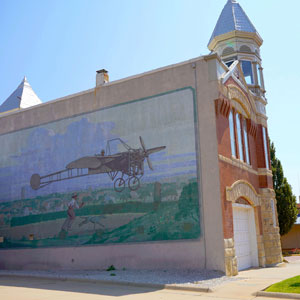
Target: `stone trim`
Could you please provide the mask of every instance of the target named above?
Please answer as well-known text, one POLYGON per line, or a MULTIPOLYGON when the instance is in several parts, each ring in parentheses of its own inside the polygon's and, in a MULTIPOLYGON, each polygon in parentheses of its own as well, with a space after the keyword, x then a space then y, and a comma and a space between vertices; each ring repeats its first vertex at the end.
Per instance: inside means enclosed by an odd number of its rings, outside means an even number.
POLYGON ((234 107, 237 103, 238 105, 237 109, 242 108, 241 114, 242 113, 246 114, 247 118, 250 118, 251 114, 251 106, 248 99, 247 98, 241 90, 235 86, 230 84, 229 86, 228 84, 228 92, 230 100, 233 100, 232 103, 234 107), (241 106, 240 108, 239 106, 239 104, 241 106))
POLYGON ((231 158, 226 157, 220 154, 218 155, 220 160, 232 165, 233 166, 240 168, 248 172, 252 173, 256 175, 258 175, 258 172, 254 170, 251 166, 240 160, 233 157, 231 158))
POLYGON ((260 199, 254 188, 251 184, 246 181, 242 180, 238 180, 230 187, 226 187, 226 197, 227 201, 235 202, 238 198, 243 197, 247 199, 251 205, 255 207, 256 206, 260 205, 260 199))
POLYGON ((247 119, 248 117, 249 119, 249 116, 244 108, 240 102, 235 99, 231 99, 231 104, 233 108, 235 108, 236 111, 242 115, 243 115, 243 117, 247 119))
POLYGON ((237 263, 237 258, 235 254, 234 242, 232 238, 228 238, 230 239, 224 239, 225 263, 225 271, 227 276, 234 276, 238 274, 237 263))
MULTIPOLYGON (((275 209, 276 211, 276 202, 275 193, 273 189, 266 188, 262 188, 260 191, 261 208, 263 231, 263 239, 265 255, 265 262, 266 266, 271 266, 275 264, 281 263, 283 259, 282 257, 280 237, 278 224, 278 220, 275 225, 273 222, 273 212, 272 208, 271 201, 274 201, 275 209)), ((276 215, 276 220, 277 218, 277 214, 275 211, 276 215)))
POLYGON ((262 98, 259 96, 254 96, 255 102, 259 102, 266 106, 268 103, 266 99, 262 98))
POLYGON ((258 124, 259 124, 267 128, 268 127, 267 124, 267 117, 258 113, 257 114, 257 119, 256 117, 257 123, 258 124))
POLYGON ((266 259, 265 254, 264 243, 263 236, 258 234, 257 235, 257 240, 258 254, 259 266, 261 267, 265 267, 266 265, 266 259))
POLYGON ((269 188, 260 188, 259 191, 259 195, 260 193, 261 197, 270 197, 276 200, 276 195, 274 190, 269 188))
POLYGON ((256 42, 259 47, 261 46, 263 41, 259 34, 256 32, 246 32, 242 31, 234 30, 214 37, 210 42, 208 46, 209 50, 211 50, 211 51, 215 48, 217 44, 226 40, 228 40, 231 38, 242 38, 247 39, 245 38, 252 39, 256 42))
POLYGON ((265 176, 269 176, 273 177, 272 171, 268 169, 264 168, 258 168, 258 175, 261 176, 261 175, 265 176))

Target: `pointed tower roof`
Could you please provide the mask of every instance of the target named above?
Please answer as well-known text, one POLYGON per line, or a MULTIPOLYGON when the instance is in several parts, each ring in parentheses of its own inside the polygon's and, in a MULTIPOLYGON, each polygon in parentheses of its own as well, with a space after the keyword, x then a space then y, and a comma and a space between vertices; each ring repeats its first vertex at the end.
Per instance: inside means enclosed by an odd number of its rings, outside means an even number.
POLYGON ((3 103, 0 107, 0 113, 1 113, 13 110, 25 108, 42 103, 42 102, 35 93, 30 85, 27 80, 26 75, 20 84, 17 88, 3 103))
POLYGON ((214 38, 227 33, 237 31, 256 34, 261 39, 257 31, 246 14, 242 8, 236 0, 228 0, 222 11, 209 41, 208 46, 212 42, 214 38))

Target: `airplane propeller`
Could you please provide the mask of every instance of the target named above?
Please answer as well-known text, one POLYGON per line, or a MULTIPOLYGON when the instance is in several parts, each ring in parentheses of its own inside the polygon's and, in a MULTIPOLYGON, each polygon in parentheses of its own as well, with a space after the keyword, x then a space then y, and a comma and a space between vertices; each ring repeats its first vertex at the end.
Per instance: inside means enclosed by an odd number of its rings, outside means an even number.
POLYGON ((148 153, 143 140, 141 136, 138 138, 140 138, 140 142, 143 150, 144 152, 145 158, 146 156, 147 163, 150 169, 153 170, 153 166, 151 162, 149 157, 149 153, 148 153))
POLYGON ((149 156, 147 156, 146 159, 147 159, 147 163, 150 169, 153 170, 154 170, 151 162, 149 158, 149 156))
POLYGON ((139 136, 140 140, 140 141, 144 155, 147 161, 147 163, 150 169, 154 171, 153 166, 150 160, 149 155, 156 152, 160 151, 166 148, 165 146, 158 147, 149 149, 147 150, 145 146, 144 142, 141 136, 140 137, 139 136))

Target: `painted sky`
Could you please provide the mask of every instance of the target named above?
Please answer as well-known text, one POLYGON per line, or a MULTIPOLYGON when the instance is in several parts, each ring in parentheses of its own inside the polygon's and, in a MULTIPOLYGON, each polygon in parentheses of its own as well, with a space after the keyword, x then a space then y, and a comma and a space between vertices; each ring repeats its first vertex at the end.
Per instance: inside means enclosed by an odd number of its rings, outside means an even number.
MULTIPOLYGON (((108 140, 116 138, 120 138, 133 148, 140 148, 139 135, 143 138, 147 148, 166 146, 165 150, 153 154, 149 157, 153 163, 154 171, 150 170, 145 161, 145 175, 141 181, 151 182, 168 178, 172 181, 172 177, 185 174, 191 178, 197 176, 195 148, 194 111, 193 93, 191 89, 183 90, 144 100, 65 119, 36 127, 0 136, 0 144, 5 146, 0 149, 0 188, 1 192, 0 201, 16 200, 20 199, 22 188, 26 198, 58 192, 81 191, 89 188, 114 187, 112 183, 106 174, 99 174, 53 183, 36 191, 30 187, 30 176, 36 173, 42 176, 63 170, 67 164, 82 157, 98 154, 105 148, 108 140), (168 108, 172 106, 172 111, 168 108)), ((112 154, 127 150, 120 143, 112 142, 111 147, 112 154)))
MULTIPOLYGON (((35 92, 44 102, 94 87, 96 70, 104 68, 109 71, 111 81, 126 77, 209 53, 207 46, 209 39, 226 0, 142 0, 113 0, 109 1, 99 0, 45 0, 41 1, 31 0, 0 0, 0 89, 0 104, 10 95, 26 75, 35 92)), ((296 195, 300 194, 299 178, 300 174, 300 140, 297 136, 299 129, 298 123, 300 104, 297 88, 300 80, 299 61, 295 54, 300 47, 300 24, 299 20, 300 0, 292 0, 285 2, 278 0, 239 0, 240 4, 264 40, 261 50, 268 104, 267 109, 270 138, 275 143, 277 154, 281 161, 286 175, 296 195)))

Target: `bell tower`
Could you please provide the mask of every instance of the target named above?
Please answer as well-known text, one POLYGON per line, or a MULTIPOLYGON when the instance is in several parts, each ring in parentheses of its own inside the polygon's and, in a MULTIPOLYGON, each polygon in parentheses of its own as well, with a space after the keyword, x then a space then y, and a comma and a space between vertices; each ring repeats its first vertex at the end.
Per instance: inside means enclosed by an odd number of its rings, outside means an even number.
MULTIPOLYGON (((252 208, 246 208, 256 214, 259 225, 252 229, 254 242, 256 237, 256 241, 252 245, 258 245, 258 252, 252 258, 258 258, 259 266, 273 265, 282 262, 282 254, 280 241, 279 226, 276 213, 276 196, 273 189, 272 174, 268 144, 268 131, 266 109, 267 101, 265 97, 265 89, 263 77, 262 60, 260 54, 260 50, 263 40, 239 4, 236 0, 227 0, 208 43, 208 48, 219 56, 229 69, 220 76, 220 86, 225 88, 221 90, 221 97, 216 100, 217 114, 216 121, 222 133, 219 144, 226 148, 226 157, 223 161, 227 163, 226 169, 232 178, 231 188, 228 184, 227 178, 220 176, 220 180, 226 185, 226 196, 224 200, 230 206, 229 202, 235 203, 223 214, 229 219, 233 217, 233 223, 238 224, 239 202, 231 201, 228 191, 234 186, 240 186, 234 193, 238 190, 245 196, 239 196, 248 200, 252 197, 246 191, 251 185, 258 200, 252 199, 252 208), (240 173, 236 172, 237 168, 242 168, 244 172, 248 172, 249 176, 247 180, 242 179, 240 173), (224 127, 228 129, 227 144, 222 144, 226 140, 224 127), (228 118, 228 123, 224 123, 224 117, 228 118), (240 185, 242 181, 245 185, 242 189, 240 185), (220 116, 220 111, 225 112, 220 116), (231 79, 227 84, 227 79, 231 79), (228 146, 230 142, 230 150, 228 146)), ((243 264, 243 257, 240 253, 245 254, 244 248, 239 244, 238 229, 235 233, 235 225, 224 227, 226 234, 225 245, 225 265, 227 274, 236 275, 237 268, 243 264)), ((255 253, 255 246, 248 253, 255 253)))
POLYGON ((228 67, 236 60, 240 62, 248 88, 252 91, 256 100, 258 111, 264 115, 265 115, 265 106, 267 103, 265 97, 265 88, 264 84, 262 62, 260 54, 260 46, 262 45, 263 41, 259 34, 242 8, 236 0, 228 0, 221 13, 213 32, 208 44, 208 48, 213 52, 217 53, 228 67))

